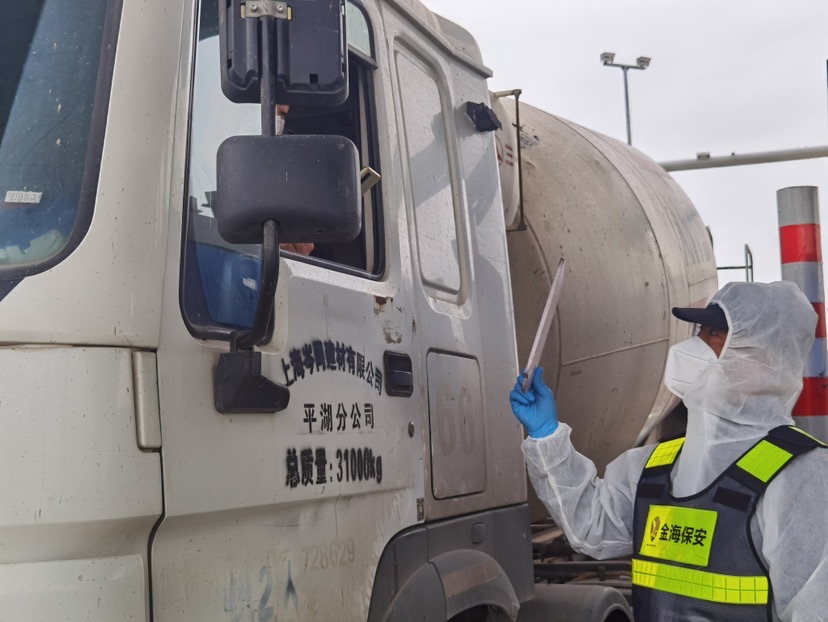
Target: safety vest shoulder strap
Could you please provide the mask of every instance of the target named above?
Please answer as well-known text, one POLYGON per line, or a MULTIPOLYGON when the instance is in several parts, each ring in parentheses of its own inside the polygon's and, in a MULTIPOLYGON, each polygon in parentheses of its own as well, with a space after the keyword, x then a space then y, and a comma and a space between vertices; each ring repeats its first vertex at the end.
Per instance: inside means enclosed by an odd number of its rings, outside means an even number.
POLYGON ((826 444, 822 441, 801 429, 795 426, 789 425, 783 425, 771 430, 768 435, 781 444, 786 445, 791 445, 797 447, 802 447, 806 450, 817 447, 826 447, 826 444))
POLYGON ((764 491, 773 479, 789 462, 798 456, 818 447, 826 447, 825 443, 793 426, 779 426, 771 431, 740 458, 728 470, 727 474, 753 490, 760 493, 764 491))
MULTIPOLYGON (((783 425, 773 429, 740 458, 728 469, 727 474, 759 493, 763 492, 772 479, 794 458, 813 449, 827 446, 823 442, 804 431, 794 426, 783 425)), ((685 441, 684 436, 658 443, 646 463, 641 478, 648 478, 670 472, 679 454, 685 441)))

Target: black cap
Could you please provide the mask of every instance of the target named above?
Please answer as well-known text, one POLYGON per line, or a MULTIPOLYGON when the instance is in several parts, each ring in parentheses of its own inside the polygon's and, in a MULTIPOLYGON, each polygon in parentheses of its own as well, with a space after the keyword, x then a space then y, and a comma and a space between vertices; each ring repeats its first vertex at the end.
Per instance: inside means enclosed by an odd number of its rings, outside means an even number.
POLYGON ((684 321, 698 324, 725 331, 729 330, 727 320, 724 311, 716 304, 710 304, 704 308, 685 307, 685 308, 676 307, 672 308, 672 314, 677 318, 684 321))

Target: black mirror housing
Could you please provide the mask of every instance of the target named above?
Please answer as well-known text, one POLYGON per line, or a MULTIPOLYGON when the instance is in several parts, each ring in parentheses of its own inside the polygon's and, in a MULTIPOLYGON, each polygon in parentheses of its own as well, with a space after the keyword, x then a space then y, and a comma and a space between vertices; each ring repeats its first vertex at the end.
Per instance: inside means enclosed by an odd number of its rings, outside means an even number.
POLYGON ((276 66, 275 101, 283 104, 336 106, 346 102, 349 92, 347 49, 345 22, 345 0, 291 0, 292 20, 278 20, 276 26, 276 66))
POLYGON ((358 156, 356 146, 346 137, 327 135, 286 135, 273 137, 255 136, 237 136, 228 138, 220 145, 217 155, 217 191, 215 211, 219 233, 225 241, 235 244, 261 244, 263 239, 263 222, 270 219, 276 222, 279 242, 341 243, 355 239, 361 230, 361 203, 358 156))
POLYGON ((291 105, 340 105, 348 98, 348 77, 347 44, 345 25, 345 0, 293 0, 273 4, 281 8, 289 18, 276 19, 276 49, 264 50, 259 46, 261 24, 258 15, 266 14, 266 3, 258 3, 258 10, 254 13, 246 0, 219 0, 219 33, 221 56, 221 87, 226 97, 236 103, 260 103, 259 68, 261 64, 260 55, 270 54, 275 68, 275 103, 291 105))

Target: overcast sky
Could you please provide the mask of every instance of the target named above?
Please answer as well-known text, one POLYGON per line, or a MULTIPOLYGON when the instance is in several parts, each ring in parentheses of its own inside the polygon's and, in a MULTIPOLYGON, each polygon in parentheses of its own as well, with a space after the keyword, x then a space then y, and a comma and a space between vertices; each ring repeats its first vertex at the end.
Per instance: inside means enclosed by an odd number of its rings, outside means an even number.
MULTIPOLYGON (((626 140, 622 70, 603 67, 598 60, 602 51, 616 52, 616 62, 633 64, 638 56, 650 56, 653 62, 646 71, 629 71, 629 82, 633 145, 658 162, 695 157, 696 152, 724 155, 828 144, 828 99, 826 67, 828 56, 828 0, 545 0, 423 0, 429 8, 468 29, 479 42, 484 61, 494 72, 490 90, 523 89, 521 100, 611 137, 626 140)), ((821 221, 828 224, 828 159, 673 173, 713 232, 718 265, 743 265, 743 245, 750 244, 754 254, 756 281, 780 279, 776 191, 787 186, 810 185, 821 188, 821 221)), ((744 279, 743 272, 719 272, 720 282, 744 279)), ((823 256, 828 256, 828 225, 823 236, 823 256)))

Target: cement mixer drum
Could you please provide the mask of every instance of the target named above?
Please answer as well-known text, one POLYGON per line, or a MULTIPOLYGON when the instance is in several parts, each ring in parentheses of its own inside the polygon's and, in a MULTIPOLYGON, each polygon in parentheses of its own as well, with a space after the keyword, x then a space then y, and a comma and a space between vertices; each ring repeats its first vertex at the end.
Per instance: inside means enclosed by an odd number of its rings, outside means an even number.
MULTIPOLYGON (((509 232, 508 237, 519 361, 527 359, 556 265, 563 255, 568 267, 560 305, 542 359, 545 379, 555 392, 560 418, 572 425, 574 447, 595 461, 600 470, 617 455, 634 445, 642 430, 678 401, 661 384, 668 346, 690 336, 690 326, 671 317, 672 306, 705 305, 717 288, 715 261, 708 233, 693 205, 672 178, 653 161, 627 145, 521 103, 520 108, 525 230, 509 232)), ((519 221, 514 100, 492 98, 493 106, 503 125, 496 138, 508 229, 514 229, 519 221)))

